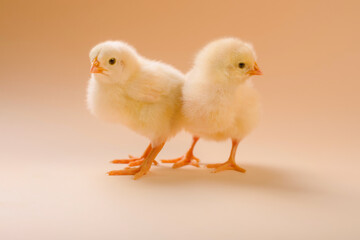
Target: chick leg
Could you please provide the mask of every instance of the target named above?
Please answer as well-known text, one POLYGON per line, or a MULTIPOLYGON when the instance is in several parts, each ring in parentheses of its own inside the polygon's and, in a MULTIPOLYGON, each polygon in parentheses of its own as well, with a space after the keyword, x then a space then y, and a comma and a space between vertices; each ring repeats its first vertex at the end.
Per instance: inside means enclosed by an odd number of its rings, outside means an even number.
POLYGON ((186 165, 191 165, 197 167, 199 167, 199 159, 193 155, 193 150, 196 144, 199 139, 199 137, 195 137, 194 135, 192 144, 190 148, 184 156, 175 159, 167 160, 161 160, 162 163, 174 163, 172 167, 173 168, 179 168, 186 165), (196 161, 193 161, 194 160, 196 161))
MULTIPOLYGON (((137 158, 131 155, 129 155, 129 159, 118 159, 111 161, 111 163, 118 164, 130 164, 127 166, 136 166, 140 165, 143 161, 148 155, 150 152, 152 148, 151 143, 150 143, 140 158, 137 158)), ((154 160, 153 163, 156 165, 158 165, 158 162, 154 160)))
POLYGON ((233 170, 238 171, 244 173, 246 172, 246 170, 238 166, 235 161, 235 157, 237 148, 240 141, 235 139, 233 139, 232 142, 232 147, 230 155, 228 161, 224 163, 216 164, 209 164, 208 163, 207 168, 215 168, 213 172, 214 173, 215 173, 226 170, 233 170))
POLYGON ((121 170, 116 170, 108 172, 109 175, 134 175, 134 180, 138 179, 147 173, 151 167, 153 161, 158 154, 164 146, 165 142, 162 143, 151 148, 150 152, 141 164, 141 166, 136 168, 128 168, 121 170))

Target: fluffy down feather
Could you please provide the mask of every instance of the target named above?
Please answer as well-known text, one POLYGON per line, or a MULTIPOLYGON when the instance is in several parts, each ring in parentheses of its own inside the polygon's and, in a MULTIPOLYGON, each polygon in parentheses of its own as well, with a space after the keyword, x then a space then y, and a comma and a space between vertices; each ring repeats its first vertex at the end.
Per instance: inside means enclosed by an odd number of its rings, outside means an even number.
POLYGON ((90 53, 90 58, 92 62, 96 56, 101 65, 105 65, 109 69, 102 74, 93 73, 89 81, 87 96, 87 105, 92 114, 102 119, 113 122, 122 123, 138 133, 147 137, 155 142, 163 141, 176 134, 181 129, 181 116, 180 112, 181 104, 181 90, 184 80, 183 74, 171 66, 160 62, 149 60, 139 55, 132 47, 125 43, 116 41, 109 41, 100 44, 93 48, 90 53), (116 58, 116 63, 113 67, 106 62, 111 58, 116 58))
POLYGON ((184 81, 184 75, 173 67, 157 61, 153 61, 139 55, 134 48, 124 42, 116 41, 108 41, 99 44, 92 49, 90 53, 90 59, 92 63, 92 73, 88 84, 87 95, 87 104, 89 109, 92 114, 101 119, 108 121, 122 124, 130 128, 136 132, 150 139, 152 148, 159 146, 164 143, 167 139, 175 135, 182 127, 181 108, 182 88, 184 81))
POLYGON ((224 38, 210 43, 203 48, 198 54, 195 59, 193 68, 187 74, 183 89, 183 105, 182 112, 184 116, 185 129, 193 135, 193 142, 190 149, 183 157, 170 160, 164 160, 165 163, 174 163, 173 168, 177 168, 190 164, 196 166, 199 160, 193 154, 194 147, 199 138, 209 139, 219 141, 231 138, 233 144, 230 156, 228 161, 222 164, 209 164, 208 167, 215 168, 215 172, 225 170, 233 170, 244 172, 245 170, 236 165, 235 160, 236 149, 240 141, 253 130, 259 121, 260 113, 260 101, 259 96, 251 81, 250 76, 262 74, 255 61, 256 57, 253 47, 249 44, 234 38, 224 38))
POLYGON ((185 120, 185 129, 198 137, 216 140, 224 140, 230 138, 242 139, 257 125, 260 115, 260 101, 259 96, 252 83, 250 76, 247 72, 255 68, 255 54, 251 45, 234 38, 225 38, 213 42, 209 44, 200 51, 195 60, 193 68, 187 75, 183 90, 183 112, 185 120), (239 67, 239 63, 245 63, 244 69, 239 67))

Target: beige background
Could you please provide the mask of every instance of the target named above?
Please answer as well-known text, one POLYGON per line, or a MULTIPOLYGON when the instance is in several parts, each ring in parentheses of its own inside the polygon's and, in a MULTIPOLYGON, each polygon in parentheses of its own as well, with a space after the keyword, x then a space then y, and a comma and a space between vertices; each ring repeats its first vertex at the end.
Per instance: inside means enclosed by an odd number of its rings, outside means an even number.
MULTIPOLYGON (((0 199, 0 239, 213 239, 360 239, 359 134, 360 109, 359 105, 360 9, 359 1, 160 1, 1 1, 0 6, 0 199), (123 127, 100 122, 89 114, 85 105, 85 91, 90 67, 88 53, 92 46, 104 40, 119 39, 129 42, 143 55, 170 63, 185 72, 189 69, 195 53, 207 42, 223 36, 236 36, 253 43, 259 56, 258 62, 265 75, 254 80, 263 97, 265 115, 259 128, 240 145, 236 161, 249 171, 245 174, 230 172, 212 174, 206 169, 185 168, 173 171, 167 165, 151 169, 152 173, 137 182, 128 177, 108 177, 104 173, 122 166, 109 164, 110 160, 132 154, 141 154, 148 141, 123 127)), ((195 153, 205 163, 224 161, 230 152, 230 141, 221 143, 200 141, 195 153)), ((167 144, 160 157, 176 157, 183 153, 190 143, 190 135, 183 132, 167 144)))

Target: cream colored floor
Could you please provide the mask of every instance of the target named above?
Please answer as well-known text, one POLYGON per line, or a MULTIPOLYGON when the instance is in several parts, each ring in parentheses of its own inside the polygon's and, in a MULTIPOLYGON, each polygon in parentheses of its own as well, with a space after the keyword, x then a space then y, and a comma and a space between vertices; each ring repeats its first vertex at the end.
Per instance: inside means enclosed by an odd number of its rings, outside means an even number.
MULTIPOLYGON (((0 177, 0 238, 5 240, 26 239, 185 239, 359 239, 359 202, 360 198, 359 179, 359 161, 352 155, 345 156, 341 151, 314 148, 310 146, 297 148, 296 143, 286 142, 280 133, 273 141, 263 134, 267 128, 266 122, 238 148, 237 161, 247 169, 247 173, 227 172, 212 174, 208 169, 187 167, 173 171, 167 164, 152 168, 151 173, 136 182, 127 176, 110 177, 105 174, 108 170, 117 169, 122 165, 113 165, 108 162, 115 158, 140 153, 147 144, 146 140, 124 128, 106 124, 96 120, 79 108, 83 116, 72 118, 71 123, 63 120, 56 122, 55 117, 47 123, 41 120, 46 115, 40 115, 20 125, 22 112, 18 115, 12 110, 4 110, 6 123, 1 125, 2 143, 0 177)), ((200 141, 195 153, 205 162, 225 161, 230 149, 230 142, 219 143, 200 141)), ((183 153, 190 143, 190 135, 182 133, 167 144, 160 157, 175 157, 183 153)))

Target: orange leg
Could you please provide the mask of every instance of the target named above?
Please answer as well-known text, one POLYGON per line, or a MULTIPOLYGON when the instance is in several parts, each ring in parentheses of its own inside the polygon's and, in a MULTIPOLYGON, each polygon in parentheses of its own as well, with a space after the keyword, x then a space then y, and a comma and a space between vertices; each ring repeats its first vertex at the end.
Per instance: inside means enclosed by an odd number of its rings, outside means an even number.
POLYGON ((193 155, 193 150, 195 146, 195 145, 199 139, 199 137, 195 137, 194 135, 192 144, 190 148, 184 156, 175 159, 167 160, 161 160, 162 163, 174 163, 172 167, 173 168, 179 168, 186 165, 191 165, 197 167, 199 167, 199 159, 193 155))
POLYGON ((146 157, 141 164, 141 166, 136 168, 126 168, 122 170, 116 170, 108 172, 109 175, 134 175, 134 180, 138 179, 144 175, 150 170, 152 163, 156 157, 163 147, 165 143, 166 142, 161 143, 161 144, 151 148, 150 152, 149 153, 146 157))
POLYGON ((207 167, 210 168, 214 168, 213 174, 214 173, 215 173, 226 170, 233 170, 238 171, 244 173, 247 171, 236 164, 235 159, 236 152, 239 142, 239 140, 232 139, 232 147, 230 155, 228 161, 224 163, 216 164, 208 164, 207 167))
MULTIPOLYGON (((150 143, 143 154, 140 158, 135 157, 131 155, 129 155, 129 159, 118 159, 111 161, 111 163, 118 164, 130 164, 127 166, 136 166, 141 165, 141 164, 143 161, 149 154, 152 148, 151 143, 150 143)), ((154 160, 154 162, 153 160, 154 165, 158 165, 158 162, 154 160)))

